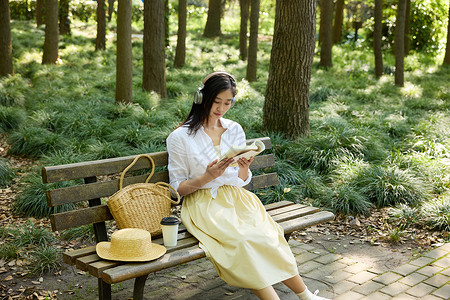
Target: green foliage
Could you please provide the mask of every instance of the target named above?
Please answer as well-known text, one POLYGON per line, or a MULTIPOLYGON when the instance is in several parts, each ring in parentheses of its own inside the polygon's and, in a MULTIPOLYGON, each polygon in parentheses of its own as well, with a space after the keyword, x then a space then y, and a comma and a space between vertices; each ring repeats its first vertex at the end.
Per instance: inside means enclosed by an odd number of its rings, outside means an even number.
POLYGON ((373 205, 367 198, 363 193, 359 187, 354 186, 350 184, 343 184, 341 185, 336 185, 335 189, 333 189, 333 193, 326 198, 321 201, 321 205, 322 204, 336 212, 349 215, 351 214, 362 215, 369 215, 370 211, 373 207, 373 205))
POLYGON ((58 270, 61 264, 60 261, 61 250, 53 246, 47 245, 41 245, 34 250, 33 250, 31 254, 32 258, 30 266, 30 273, 36 275, 41 275, 48 272, 54 272, 58 270))
POLYGON ((0 132, 8 132, 18 128, 25 122, 26 118, 26 114, 23 109, 15 107, 11 107, 1 106, 0 104, 0 132))
POLYGON ((428 201, 422 205, 421 209, 421 213, 427 224, 433 228, 446 231, 448 232, 450 229, 450 193, 447 192, 439 197, 439 198, 428 201))
POLYGON ((8 159, 0 157, 0 188, 3 188, 9 185, 15 176, 14 172, 8 159))
POLYGON ((35 217, 40 218, 47 217, 51 214, 70 210, 75 207, 71 204, 66 204, 55 207, 48 207, 47 204, 46 191, 51 189, 67 187, 76 184, 73 182, 64 182, 51 184, 47 185, 43 183, 40 174, 36 173, 31 173, 23 179, 24 187, 21 189, 16 197, 12 207, 15 213, 24 216, 35 217))
POLYGON ((397 223, 399 227, 408 228, 406 227, 412 226, 419 222, 420 215, 418 209, 414 207, 412 207, 404 203, 398 205, 390 210, 388 212, 392 220, 393 220, 397 223))

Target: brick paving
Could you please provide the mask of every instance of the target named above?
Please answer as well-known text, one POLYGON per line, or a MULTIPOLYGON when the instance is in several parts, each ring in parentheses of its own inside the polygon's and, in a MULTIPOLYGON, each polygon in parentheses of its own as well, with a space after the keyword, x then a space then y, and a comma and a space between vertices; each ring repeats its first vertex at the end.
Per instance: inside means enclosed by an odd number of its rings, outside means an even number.
MULTIPOLYGON (((289 242, 297 261, 300 273, 308 287, 313 291, 320 289, 319 295, 337 300, 382 300, 386 299, 401 300, 450 300, 450 243, 445 244, 391 270, 381 270, 354 260, 344 254, 335 254, 295 241, 289 242)), ((229 286, 219 278, 212 264, 205 258, 150 275, 145 286, 144 299, 170 299, 183 300, 187 299, 210 300, 257 300, 251 291, 229 286)), ((113 299, 126 299, 132 295, 132 287, 129 283, 119 287, 113 288, 113 299)), ((282 300, 293 300, 298 299, 295 294, 282 284, 275 284, 275 289, 282 300)))

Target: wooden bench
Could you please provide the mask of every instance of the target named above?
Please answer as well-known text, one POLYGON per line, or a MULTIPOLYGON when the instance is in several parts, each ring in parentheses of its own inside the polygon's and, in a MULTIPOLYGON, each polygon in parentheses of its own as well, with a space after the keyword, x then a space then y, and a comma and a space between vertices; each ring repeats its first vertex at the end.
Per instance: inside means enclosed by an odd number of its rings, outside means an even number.
MULTIPOLYGON (((122 157, 55 166, 44 167, 42 171, 43 183, 51 183, 74 180, 80 180, 81 184, 47 191, 47 201, 49 206, 53 207, 65 204, 77 204, 77 208, 68 212, 56 213, 50 216, 53 231, 59 231, 84 225, 93 224, 96 242, 109 241, 105 222, 113 219, 111 214, 104 200, 118 190, 118 176, 109 176, 113 174, 120 174, 131 162, 135 156, 122 157)), ((97 256, 94 246, 70 251, 63 253, 63 261, 98 278, 99 299, 111 299, 111 285, 130 279, 135 279, 133 295, 133 300, 142 299, 145 283, 147 276, 151 273, 204 257, 205 253, 198 245, 198 240, 188 233, 184 227, 180 226, 177 247, 168 247, 166 255, 156 260, 142 263, 127 263, 104 260, 97 256)), ((265 206, 269 214, 284 228, 285 238, 289 239, 290 234, 294 231, 334 219, 333 213, 326 211, 321 211, 317 208, 284 201, 269 204, 265 206)), ((250 184, 244 188, 253 190, 278 185, 277 173, 260 173, 274 166, 275 162, 273 154, 263 154, 256 157, 251 166, 254 175, 250 184)), ((168 174, 167 170, 168 156, 167 152, 149 153, 153 159, 158 171, 152 177, 151 182, 163 181, 168 183, 168 174)), ((143 182, 148 175, 137 175, 124 178, 124 186, 134 183, 143 182)), ((149 168, 149 162, 145 160, 139 160, 130 171, 149 168)), ((262 138, 267 150, 271 148, 270 138, 262 138)), ((162 237, 152 237, 153 242, 163 244, 162 237)))

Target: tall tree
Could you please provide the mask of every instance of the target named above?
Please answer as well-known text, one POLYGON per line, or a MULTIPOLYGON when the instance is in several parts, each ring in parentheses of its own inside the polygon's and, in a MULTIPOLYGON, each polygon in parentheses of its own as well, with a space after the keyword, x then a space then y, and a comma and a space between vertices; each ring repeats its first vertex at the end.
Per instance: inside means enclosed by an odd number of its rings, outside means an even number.
POLYGON ((164 3, 165 0, 153 0, 151 1, 144 1, 144 29, 143 52, 143 89, 146 91, 154 91, 159 94, 161 98, 167 98, 166 79, 165 52, 165 42, 164 3))
POLYGON ((216 37, 221 35, 221 23, 222 5, 221 0, 209 0, 208 10, 207 21, 205 26, 203 35, 206 37, 216 37))
POLYGON ((449 7, 448 23, 447 34, 447 39, 445 55, 444 59, 443 64, 448 65, 450 65, 450 5, 449 7))
POLYGON ((382 12, 383 0, 375 0, 374 15, 374 29, 373 46, 375 62, 375 73, 376 77, 381 77, 384 71, 382 52, 381 41, 382 43, 382 12))
POLYGON ((411 0, 406 0, 405 20, 405 25, 404 44, 404 54, 405 56, 409 55, 410 47, 410 16, 411 4, 411 0))
POLYGON ((274 35, 270 61, 269 74, 266 91, 266 97, 264 105, 263 125, 266 130, 285 133, 289 137, 294 138, 309 135, 309 91, 315 44, 316 22, 316 0, 293 1, 289 0, 277 0, 276 7, 274 35))
POLYGON ((406 0, 399 0, 398 4, 396 21, 395 36, 395 83, 397 86, 404 87, 404 41, 405 29, 406 7, 406 0))
POLYGON ((178 11, 178 26, 177 41, 175 57, 174 61, 174 65, 176 68, 180 68, 184 66, 185 62, 186 46, 186 37, 187 15, 187 0, 179 0, 178 11))
POLYGON ((69 7, 69 4, 70 0, 59 0, 59 34, 63 35, 68 34, 70 35, 71 31, 70 30, 69 7))
POLYGON ((321 15, 320 26, 322 29, 322 37, 320 55, 320 60, 319 65, 328 68, 332 67, 332 45, 333 47, 332 38, 332 30, 333 8, 333 4, 332 0, 321 0, 321 15))
POLYGON ((258 36, 259 18, 260 4, 260 0, 251 0, 250 26, 250 33, 248 53, 248 61, 247 66, 246 79, 250 82, 257 81, 257 54, 258 36))
POLYGON ((117 43, 116 66, 116 91, 115 98, 116 102, 132 103, 132 49, 131 34, 132 0, 118 0, 117 23, 117 43))
POLYGON ((44 23, 44 15, 43 10, 44 4, 44 0, 36 0, 36 23, 38 27, 44 23))
POLYGON ((14 75, 14 72, 12 60, 12 45, 11 34, 10 19, 10 15, 9 0, 0 0, 0 77, 8 75, 14 75))
POLYGON ((112 17, 112 15, 114 11, 114 4, 115 0, 108 0, 108 22, 110 22, 112 17))
POLYGON ((98 50, 104 50, 106 46, 106 13, 105 0, 97 0, 97 7, 96 11, 97 21, 97 27, 96 44, 95 49, 98 50))
POLYGON ((249 8, 250 0, 241 0, 239 1, 240 5, 240 23, 239 44, 240 57, 244 62, 247 58, 247 50, 248 52, 247 45, 247 31, 249 15, 249 8))
POLYGON ((341 40, 342 31, 343 19, 344 12, 345 0, 337 0, 336 2, 335 13, 332 36, 333 38, 333 43, 336 44, 340 42, 341 40))
POLYGON ((58 41, 59 37, 58 30, 59 32, 58 23, 58 0, 45 0, 45 38, 43 50, 43 55, 42 64, 55 64, 58 58, 58 41))

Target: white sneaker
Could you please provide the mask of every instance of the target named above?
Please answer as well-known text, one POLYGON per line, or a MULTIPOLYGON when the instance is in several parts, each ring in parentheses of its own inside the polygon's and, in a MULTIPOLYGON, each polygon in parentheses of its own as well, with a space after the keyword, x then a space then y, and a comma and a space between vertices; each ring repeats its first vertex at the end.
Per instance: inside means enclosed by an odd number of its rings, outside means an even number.
POLYGON ((319 291, 320 290, 316 290, 313 295, 313 296, 312 300, 330 300, 330 299, 322 297, 317 295, 319 291))

